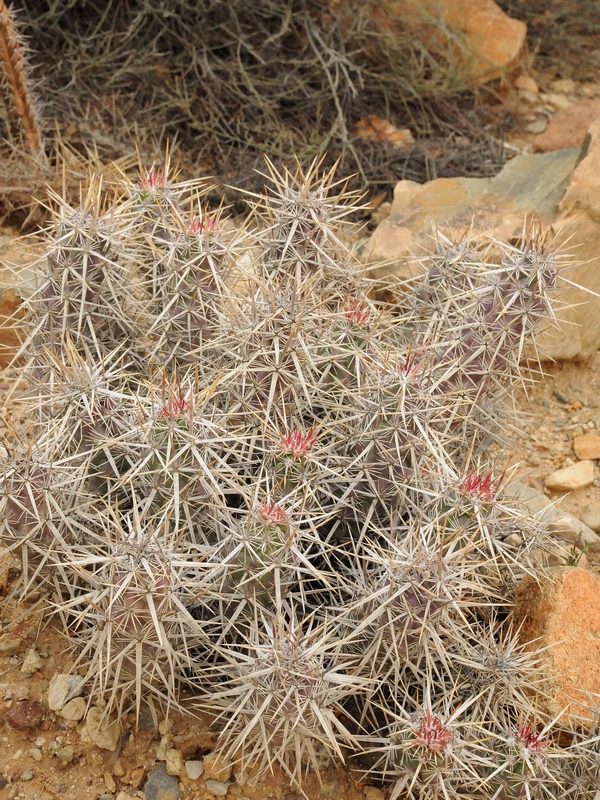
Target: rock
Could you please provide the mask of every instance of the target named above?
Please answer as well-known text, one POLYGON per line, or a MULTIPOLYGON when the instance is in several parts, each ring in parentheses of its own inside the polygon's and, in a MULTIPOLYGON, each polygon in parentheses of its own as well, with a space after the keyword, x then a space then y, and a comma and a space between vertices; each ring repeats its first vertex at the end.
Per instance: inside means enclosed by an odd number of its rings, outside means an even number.
POLYGON ((138 726, 139 730, 147 732, 154 732, 156 729, 156 725, 152 715, 148 710, 144 710, 139 714, 138 726))
POLYGON ((28 751, 30 756, 37 762, 41 762, 43 758, 43 754, 41 750, 37 747, 33 747, 28 751))
MULTIPOLYGON (((585 548, 591 553, 600 552, 600 538, 585 519, 579 520, 573 515, 562 510, 540 491, 515 481, 506 487, 504 494, 507 500, 520 503, 526 512, 536 516, 547 524, 549 532, 558 538, 573 543, 581 549, 585 548)), ((600 504, 598 504, 598 525, 600 530, 600 504)))
POLYGON ((56 754, 57 758, 64 764, 68 764, 74 759, 75 755, 74 747, 72 745, 68 745, 58 750, 56 754))
POLYGON ((380 284, 382 290, 393 291, 399 280, 417 274, 422 268, 420 259, 429 247, 433 230, 436 226, 444 233, 461 235, 472 227, 509 240, 516 238, 522 233, 524 217, 536 220, 555 235, 555 245, 574 257, 568 265, 566 260, 560 268, 557 284, 563 307, 558 311, 559 327, 538 336, 537 347, 543 359, 554 360, 583 359, 592 356, 600 346, 600 180, 600 119, 591 125, 580 152, 574 149, 514 157, 494 178, 454 178, 438 179, 421 185, 412 181, 400 181, 396 186, 390 216, 378 225, 363 250, 363 258, 372 264, 370 273, 380 284), (378 267, 379 260, 388 262, 378 267))
POLYGON ((547 129, 548 125, 548 121, 544 118, 540 118, 530 123, 526 126, 526 130, 531 133, 535 134, 539 134, 543 132, 547 129))
POLYGON ((550 84, 550 88, 552 92, 569 95, 575 92, 577 88, 575 81, 568 79, 559 79, 551 82, 550 84))
POLYGON ((517 547, 521 546, 522 542, 522 538, 518 534, 514 533, 509 535, 504 539, 504 543, 510 546, 517 547))
POLYGON ((71 721, 80 721, 85 715, 87 703, 82 697, 76 697, 66 703, 66 704, 60 712, 61 716, 65 719, 71 721))
POLYGON ((524 44, 527 29, 525 24, 506 15, 493 0, 393 0, 384 4, 372 0, 366 6, 371 18, 379 28, 388 31, 405 31, 408 26, 416 36, 426 41, 428 48, 435 49, 437 44, 441 53, 451 51, 453 59, 471 81, 482 83, 499 77, 518 60, 524 44))
POLYGON ((584 511, 581 518, 583 523, 596 533, 600 533, 600 503, 594 503, 587 506, 584 511))
POLYGON ((117 786, 115 781, 111 773, 106 770, 103 777, 104 783, 109 793, 113 795, 116 791, 117 786))
POLYGON ((173 726, 173 720, 165 718, 159 722, 158 726, 158 730, 161 736, 165 736, 172 730, 173 726))
POLYGON ((203 774, 204 770, 204 763, 200 760, 189 760, 185 762, 185 770, 187 777, 191 780, 197 780, 203 774))
POLYGON ((113 774, 117 776, 117 777, 121 777, 125 776, 126 772, 124 765, 119 757, 114 764, 113 770, 113 774))
POLYGON ((56 755, 61 748, 62 747, 61 743, 56 741, 51 741, 53 742, 50 742, 47 749, 48 749, 48 754, 52 757, 56 756, 56 755))
POLYGON ((20 652, 24 649, 26 643, 22 638, 11 633, 0 635, 0 657, 5 657, 14 655, 20 652))
POLYGON ((206 789, 212 794, 218 796, 225 796, 228 791, 228 784, 223 782, 212 779, 208 779, 206 782, 206 789))
POLYGON ((538 99, 543 102, 546 109, 553 111, 570 108, 574 104, 572 100, 564 94, 560 93, 553 93, 545 94, 541 93, 538 99))
POLYGON ((183 758, 181 751, 172 748, 167 751, 166 755, 165 764, 168 774, 183 777, 185 773, 183 758))
POLYGON ((139 767, 132 769, 130 780, 132 788, 139 789, 144 781, 146 774, 145 767, 139 767))
POLYGON ((539 92, 539 88, 537 83, 533 77, 523 74, 518 76, 514 82, 514 86, 519 90, 525 91, 537 94, 539 92))
MULTIPOLYGON (((548 521, 548 530, 555 536, 565 541, 571 542, 581 549, 586 549, 591 553, 600 552, 600 537, 583 521, 578 519, 572 515, 554 508, 554 513, 553 518, 548 521)), ((543 520, 545 515, 541 515, 543 520)))
POLYGON ((179 781, 177 777, 168 774, 164 764, 160 764, 152 770, 144 787, 144 792, 146 796, 147 800, 179 800, 179 781))
POLYGON ((6 714, 6 719, 10 726, 19 731, 25 731, 35 729, 41 724, 44 715, 42 708, 37 702, 27 701, 19 701, 6 714))
POLYGON ((26 700, 30 699, 29 696, 29 686, 22 684, 20 685, 15 685, 13 693, 13 698, 15 701, 26 700))
POLYGON ((43 664, 42 660, 35 650, 31 648, 25 658, 21 668, 21 672, 26 675, 32 675, 42 668, 43 664))
POLYGON ((156 756, 157 760, 161 761, 165 761, 167 756, 167 752, 172 748, 172 741, 170 735, 163 735, 159 744, 156 749, 156 756))
POLYGON ((594 434, 585 434, 574 438, 573 443, 574 452, 578 459, 583 460, 591 460, 600 459, 600 435, 594 434))
POLYGON ((542 492, 518 482, 514 482, 506 487, 504 491, 504 496, 512 502, 516 501, 522 504, 530 514, 535 514, 551 506, 552 502, 542 492))
POLYGON ((364 788, 365 800, 384 800, 385 796, 383 791, 377 787, 366 785, 364 788))
POLYGON ((372 115, 360 119, 356 126, 355 132, 358 137, 366 141, 383 142, 387 142, 397 149, 402 150, 409 151, 415 147, 415 140, 411 131, 407 128, 399 129, 388 120, 372 115))
POLYGON ((48 708, 53 711, 58 711, 62 710, 69 700, 82 694, 83 684, 82 678, 76 675, 62 674, 56 674, 51 679, 48 691, 48 708))
POLYGON ((214 779, 214 780, 226 783, 230 780, 232 772, 232 765, 222 761, 222 757, 215 753, 210 753, 203 758, 205 779, 214 779))
POLYGON ((417 274, 421 268, 418 258, 427 250, 436 226, 444 232, 467 230, 474 221, 476 227, 488 229, 506 238, 511 238, 522 230, 524 215, 532 215, 549 222, 553 220, 578 157, 578 150, 545 154, 516 156, 493 178, 441 178, 422 184, 412 181, 401 181, 396 185, 390 216, 378 226, 365 246, 364 255, 366 260, 373 262, 391 258, 392 263, 374 273, 375 278, 383 278, 392 275, 402 278, 417 274))
POLYGON ((545 486, 549 489, 555 491, 574 491, 588 486, 592 484, 594 480, 594 462, 589 460, 584 461, 580 461, 570 466, 557 470, 546 477, 545 482, 545 486))
POLYGON ((20 779, 22 782, 26 782, 31 780, 33 779, 35 774, 33 770, 29 768, 25 768, 27 769, 24 769, 21 775, 20 779))
POLYGON ((593 723, 595 719, 593 705, 597 705, 600 692, 600 577, 590 571, 576 567, 557 567, 549 570, 547 578, 525 576, 516 593, 514 615, 523 642, 531 642, 531 650, 541 650, 540 656, 543 672, 543 680, 537 698, 549 715, 559 717, 568 724, 593 723))
POLYGON ((593 99, 572 103, 567 107, 558 110, 551 119, 545 132, 537 136, 534 142, 534 149, 541 152, 546 152, 581 146, 592 123, 600 117, 600 99, 593 99))
POLYGON ((120 736, 119 724, 115 721, 111 722, 103 717, 103 713, 101 709, 97 707, 91 707, 87 714, 85 727, 88 734, 93 743, 100 748, 112 751, 116 749, 120 736))

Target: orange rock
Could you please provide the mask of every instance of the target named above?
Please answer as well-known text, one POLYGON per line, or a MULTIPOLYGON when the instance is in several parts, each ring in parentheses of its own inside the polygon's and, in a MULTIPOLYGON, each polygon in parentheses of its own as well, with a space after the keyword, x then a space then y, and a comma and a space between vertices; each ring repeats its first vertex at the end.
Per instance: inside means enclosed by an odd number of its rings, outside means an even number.
POLYGON ((517 62, 524 44, 527 30, 525 23, 510 17, 492 0, 405 0, 391 0, 384 4, 376 0, 367 4, 368 12, 375 23, 380 29, 393 32, 395 28, 411 29, 431 47, 436 44, 450 52, 469 78, 479 84, 499 77, 517 62))
POLYGON ((537 136, 534 142, 534 149, 541 152, 546 152, 563 149, 580 147, 590 127, 594 121, 600 118, 600 98, 573 103, 566 108, 559 109, 552 118, 546 130, 537 136))
POLYGON ((575 437, 573 441, 574 452, 578 459, 583 460, 593 460, 600 459, 600 435, 594 434, 587 434, 575 437))
POLYGON ((135 789, 139 789, 144 781, 146 774, 145 767, 137 767, 131 771, 131 786, 135 789))
POLYGON ((522 625, 520 636, 524 643, 531 642, 531 650, 547 648, 542 654, 543 680, 539 699, 548 714, 554 717, 565 713, 564 720, 594 724, 594 705, 597 710, 600 697, 600 576, 579 567, 557 567, 549 570, 547 578, 542 580, 528 576, 524 578, 516 594, 514 614, 517 625, 522 625))
POLYGON ((410 150, 414 147, 415 141, 412 132, 408 128, 401 129, 397 128, 394 124, 387 120, 373 115, 369 115, 358 122, 356 126, 356 135, 365 140, 370 141, 391 143, 395 147, 402 150, 410 150))
POLYGON ((533 77, 523 74, 518 76, 514 83, 515 87, 519 90, 535 94, 539 94, 539 88, 537 83, 533 77))

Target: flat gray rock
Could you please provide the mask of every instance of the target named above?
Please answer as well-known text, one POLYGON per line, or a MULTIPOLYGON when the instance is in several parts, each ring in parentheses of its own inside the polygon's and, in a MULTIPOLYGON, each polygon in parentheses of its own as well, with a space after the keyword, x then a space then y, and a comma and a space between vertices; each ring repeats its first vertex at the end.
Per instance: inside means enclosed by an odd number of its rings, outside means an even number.
POLYGON ((585 548, 591 553, 600 551, 600 536, 581 520, 552 503, 544 494, 532 488, 517 482, 509 485, 504 492, 508 500, 520 502, 529 513, 536 516, 547 523, 549 532, 555 537, 585 548))

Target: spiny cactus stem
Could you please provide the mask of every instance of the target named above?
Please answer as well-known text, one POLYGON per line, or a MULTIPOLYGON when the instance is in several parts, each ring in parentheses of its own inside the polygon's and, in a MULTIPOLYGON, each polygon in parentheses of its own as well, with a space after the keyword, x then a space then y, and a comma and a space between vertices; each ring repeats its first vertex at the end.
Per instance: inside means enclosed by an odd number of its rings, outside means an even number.
POLYGON ((37 112, 30 88, 26 62, 23 53, 23 46, 15 25, 13 9, 6 6, 5 0, 0 0, 0 57, 3 65, 5 81, 15 110, 20 120, 26 140, 32 154, 39 158, 43 158, 43 140, 37 112))

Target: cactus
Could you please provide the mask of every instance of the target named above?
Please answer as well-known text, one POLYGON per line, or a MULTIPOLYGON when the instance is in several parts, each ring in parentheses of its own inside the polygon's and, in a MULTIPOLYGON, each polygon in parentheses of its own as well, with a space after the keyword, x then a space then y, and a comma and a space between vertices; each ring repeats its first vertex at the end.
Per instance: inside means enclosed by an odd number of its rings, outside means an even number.
POLYGON ((39 288, 25 304, 23 404, 28 422, 1 471, 2 543, 20 554, 28 568, 25 592, 40 580, 52 595, 51 607, 65 624, 96 699, 119 713, 178 706, 180 687, 188 688, 191 708, 211 711, 221 727, 220 757, 256 767, 257 777, 277 764, 297 787, 325 758, 370 757, 382 778, 395 781, 393 797, 548 797, 593 784, 597 743, 543 714, 539 658, 510 625, 510 600, 522 575, 541 576, 548 535, 544 523, 505 498, 503 473, 485 462, 481 440, 500 431, 501 414, 512 386, 522 378, 518 363, 536 333, 552 320, 557 257, 537 234, 517 244, 438 238, 420 277, 408 284, 395 312, 372 299, 372 287, 347 241, 353 199, 314 165, 306 173, 268 172, 273 188, 255 202, 251 219, 241 231, 204 208, 205 181, 179 183, 155 168, 123 186, 110 208, 100 207, 98 187, 92 184, 79 211, 59 202, 45 257, 38 266, 39 288))
POLYGON ((18 117, 22 134, 32 155, 41 161, 46 158, 43 151, 44 141, 41 130, 39 110, 32 91, 28 65, 26 60, 27 50, 19 30, 18 22, 14 9, 6 5, 5 0, 0 0, 0 59, 2 63, 2 78, 1 83, 3 92, 10 105, 8 109, 18 117))

